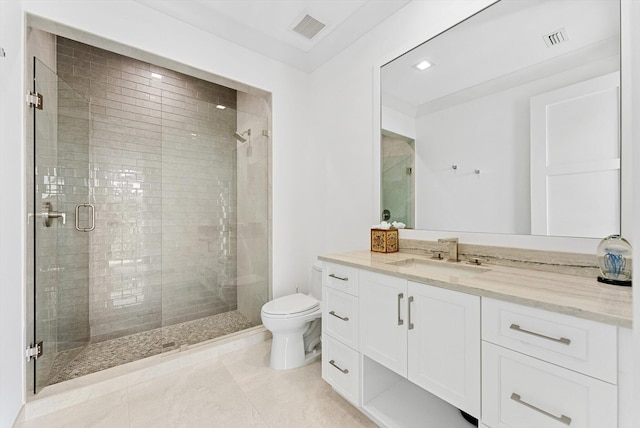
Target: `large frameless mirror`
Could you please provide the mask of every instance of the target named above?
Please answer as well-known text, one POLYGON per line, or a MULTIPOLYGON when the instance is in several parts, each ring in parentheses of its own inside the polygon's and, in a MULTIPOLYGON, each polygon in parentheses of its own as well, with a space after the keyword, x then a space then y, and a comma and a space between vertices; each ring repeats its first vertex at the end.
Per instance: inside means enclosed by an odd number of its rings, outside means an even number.
POLYGON ((620 3, 608 0, 502 0, 383 66, 381 70, 382 119, 381 156, 381 219, 401 221, 416 229, 596 238, 620 232, 620 3))

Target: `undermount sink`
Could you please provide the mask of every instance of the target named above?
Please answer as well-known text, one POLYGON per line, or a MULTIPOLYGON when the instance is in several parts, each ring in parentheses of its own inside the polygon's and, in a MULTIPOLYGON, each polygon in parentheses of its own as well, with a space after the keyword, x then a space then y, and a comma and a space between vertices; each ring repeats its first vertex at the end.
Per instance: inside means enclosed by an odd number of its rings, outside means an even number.
POLYGON ((428 275, 429 273, 453 276, 461 278, 467 278, 483 274, 491 270, 491 269, 481 267, 466 265, 444 261, 434 261, 417 258, 408 259, 386 263, 403 268, 414 269, 428 275))

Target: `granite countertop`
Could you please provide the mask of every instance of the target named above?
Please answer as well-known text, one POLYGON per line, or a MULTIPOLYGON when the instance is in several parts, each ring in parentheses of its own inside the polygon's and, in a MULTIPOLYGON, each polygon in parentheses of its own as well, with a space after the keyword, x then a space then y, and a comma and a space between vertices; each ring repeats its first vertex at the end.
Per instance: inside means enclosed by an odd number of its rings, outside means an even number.
POLYGON ((400 252, 385 254, 363 250, 320 256, 320 260, 359 268, 470 294, 498 299, 565 314, 624 327, 632 328, 632 288, 609 285, 598 282, 595 278, 583 277, 567 274, 489 264, 471 265, 466 262, 452 263, 445 260, 436 260, 411 253, 400 252))

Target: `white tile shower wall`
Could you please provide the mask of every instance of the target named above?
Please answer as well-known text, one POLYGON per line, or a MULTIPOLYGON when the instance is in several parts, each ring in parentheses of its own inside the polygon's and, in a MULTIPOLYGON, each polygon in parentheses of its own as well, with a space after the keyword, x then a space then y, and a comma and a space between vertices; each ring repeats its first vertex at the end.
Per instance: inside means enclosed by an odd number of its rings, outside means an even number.
POLYGON ((100 49, 59 37, 58 42, 58 71, 61 77, 90 98, 92 127, 88 169, 90 176, 88 201, 96 207, 96 229, 89 234, 90 310, 91 340, 95 342, 235 309, 235 251, 231 228, 235 213, 233 160, 231 153, 235 128, 235 91, 100 49), (215 109, 216 104, 223 104, 230 108, 224 110, 215 109))

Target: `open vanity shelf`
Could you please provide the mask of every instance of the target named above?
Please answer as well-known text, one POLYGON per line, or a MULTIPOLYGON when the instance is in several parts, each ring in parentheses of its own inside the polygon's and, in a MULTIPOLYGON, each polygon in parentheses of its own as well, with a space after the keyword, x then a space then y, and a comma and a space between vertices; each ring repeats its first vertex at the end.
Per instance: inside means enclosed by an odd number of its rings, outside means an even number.
POLYGON ((379 425, 393 427, 412 427, 437 428, 441 427, 456 428, 468 428, 472 425, 463 419, 458 409, 367 357, 363 355, 363 398, 362 411, 379 425))

